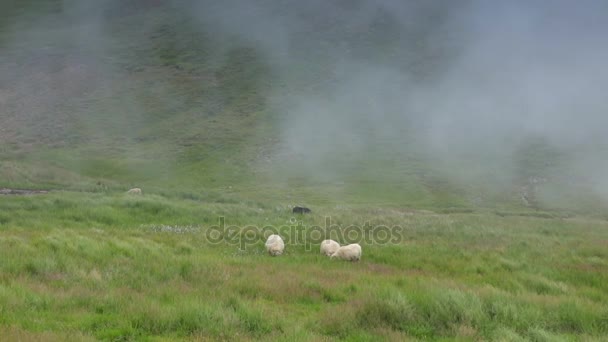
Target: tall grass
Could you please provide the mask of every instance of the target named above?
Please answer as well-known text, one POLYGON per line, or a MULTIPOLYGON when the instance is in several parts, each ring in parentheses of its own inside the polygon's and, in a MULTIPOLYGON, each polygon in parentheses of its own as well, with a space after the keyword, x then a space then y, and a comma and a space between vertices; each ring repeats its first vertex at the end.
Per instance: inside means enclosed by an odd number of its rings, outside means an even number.
POLYGON ((208 199, 153 195, 135 196, 60 192, 28 197, 0 197, 2 220, 0 231, 0 325, 7 336, 61 340, 71 335, 78 339, 129 340, 162 337, 169 339, 223 339, 316 340, 337 338, 351 340, 459 339, 464 340, 601 340, 608 335, 607 284, 608 256, 604 247, 608 239, 605 221, 576 218, 552 219, 516 216, 500 217, 492 213, 438 214, 427 211, 404 211, 379 208, 319 207, 310 215, 297 218, 307 225, 323 225, 327 217, 342 227, 367 221, 378 224, 403 226, 403 239, 392 244, 363 244, 363 259, 359 264, 334 261, 320 255, 316 248, 309 251, 303 243, 287 244, 285 256, 273 258, 265 255, 262 236, 241 250, 238 244, 208 242, 204 234, 222 215, 231 226, 289 224, 292 216, 287 207, 237 200, 215 202, 208 199))

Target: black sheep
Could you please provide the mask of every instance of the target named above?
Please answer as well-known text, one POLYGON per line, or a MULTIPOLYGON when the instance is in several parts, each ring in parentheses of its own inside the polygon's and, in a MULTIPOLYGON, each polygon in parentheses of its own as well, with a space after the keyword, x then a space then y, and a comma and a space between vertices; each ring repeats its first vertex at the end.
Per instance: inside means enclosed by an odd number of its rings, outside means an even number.
POLYGON ((311 213, 311 210, 309 208, 296 206, 297 207, 294 207, 292 212, 294 213, 303 214, 307 213, 311 213))

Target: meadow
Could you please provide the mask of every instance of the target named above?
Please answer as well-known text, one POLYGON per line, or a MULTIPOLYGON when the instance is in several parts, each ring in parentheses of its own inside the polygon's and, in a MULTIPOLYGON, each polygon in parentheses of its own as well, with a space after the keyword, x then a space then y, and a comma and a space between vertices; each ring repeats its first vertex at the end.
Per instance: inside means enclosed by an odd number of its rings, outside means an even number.
POLYGON ((405 209, 397 207, 331 206, 314 207, 312 215, 292 215, 288 206, 258 202, 240 201, 231 196, 188 199, 154 194, 133 197, 120 193, 52 192, 39 196, 0 196, 0 252, 0 314, 1 335, 8 340, 233 340, 382 340, 603 341, 608 335, 608 249, 608 222, 598 219, 484 211, 454 212, 405 209), (291 226, 300 221, 306 229, 316 225, 323 227, 327 218, 342 229, 354 225, 401 227, 391 231, 392 241, 363 243, 363 259, 357 263, 335 261, 320 255, 316 243, 288 241, 285 255, 270 258, 263 248, 264 236, 247 236, 247 244, 240 244, 240 238, 210 242, 207 232, 223 217, 227 224, 245 230, 247 226, 291 226))
MULTIPOLYGON (((258 1, 259 7, 280 18, 286 30, 275 29, 275 18, 233 18, 219 3, 202 8, 199 1, 108 0, 104 1, 25 0, 0 2, 0 188, 49 190, 37 195, 0 195, 0 341, 166 341, 201 340, 336 341, 608 341, 608 206, 601 164, 608 154, 601 134, 587 146, 557 144, 541 134, 510 136, 504 141, 490 135, 463 150, 446 138, 444 133, 466 136, 483 131, 448 123, 438 135, 425 136, 436 122, 423 107, 410 107, 407 95, 433 86, 462 51, 444 25, 452 13, 463 11, 460 3, 435 2, 421 10, 409 27, 386 11, 356 12, 358 1, 335 2, 343 15, 324 16, 316 7, 298 11, 295 2, 258 1), (325 232, 342 243, 361 241, 363 260, 355 263, 332 260, 319 254, 319 243, 325 232), (264 239, 274 228, 285 235, 286 252, 273 258, 264 251, 264 239), (310 206, 310 215, 292 215, 293 205, 310 206), (131 187, 142 187, 143 196, 126 195, 131 187), (369 26, 360 25, 360 14, 369 14, 369 26)), ((496 108, 505 113, 509 101, 497 101, 496 108)), ((459 110, 448 100, 441 111, 459 110)), ((432 104, 443 102, 432 90, 432 104)), ((490 99, 504 99, 503 89, 490 99)), ((464 106, 463 113, 476 110, 474 106, 464 106)), ((485 86, 483 68, 478 79, 485 86)))

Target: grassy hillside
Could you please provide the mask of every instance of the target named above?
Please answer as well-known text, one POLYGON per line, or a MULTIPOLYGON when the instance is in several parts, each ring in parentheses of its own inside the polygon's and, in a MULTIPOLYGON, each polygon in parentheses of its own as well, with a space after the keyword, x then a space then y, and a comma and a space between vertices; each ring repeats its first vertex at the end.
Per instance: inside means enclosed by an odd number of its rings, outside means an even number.
MULTIPOLYGON (((411 0, 413 26, 380 9, 367 17, 356 11, 365 1, 321 2, 332 11, 313 11, 320 3, 301 3, 302 13, 291 10, 298 2, 255 1, 255 7, 234 2, 141 0, 64 1, 21 0, 0 3, 0 188, 47 189, 48 193, 24 196, 0 195, 0 340, 93 340, 126 341, 234 340, 321 341, 327 340, 602 341, 608 336, 608 271, 606 203, 592 171, 577 146, 558 145, 540 134, 500 142, 516 148, 500 150, 489 144, 463 151, 446 142, 443 153, 434 152, 425 136, 430 130, 423 113, 401 113, 399 73, 421 88, 433 83, 447 69, 446 62, 462 53, 457 40, 437 45, 436 38, 456 34, 442 26, 449 14, 461 10, 461 6, 411 0), (324 233, 343 243, 361 241, 364 259, 356 264, 321 257, 317 248, 324 233), (287 241, 286 254, 272 259, 264 251, 264 240, 275 228, 287 241), (280 32, 265 24, 270 19, 294 24, 290 32, 280 32), (292 205, 309 205, 313 214, 293 217, 292 205), (143 197, 124 194, 130 187, 142 187, 143 197), (218 240, 216 225, 225 223, 218 240), (349 75, 359 69, 373 72, 349 75)), ((585 147, 599 162, 606 151, 601 142, 585 147)))
MULTIPOLYGON (((122 191, 135 185, 151 191, 193 191, 236 189, 249 198, 260 193, 277 201, 290 201, 293 192, 302 201, 377 203, 423 207, 525 207, 520 197, 532 178, 544 178, 550 181, 536 187, 527 206, 544 209, 572 209, 600 213, 604 203, 583 179, 569 177, 569 166, 578 151, 563 151, 534 135, 511 155, 493 155, 493 151, 471 151, 471 155, 451 154, 449 159, 430 152, 423 137, 427 129, 411 118, 394 122, 390 113, 386 113, 386 125, 377 125, 383 118, 366 118, 371 101, 392 101, 382 93, 358 94, 335 93, 349 77, 340 74, 341 62, 332 46, 345 46, 338 51, 363 66, 375 63, 401 70, 423 86, 441 73, 444 63, 458 54, 457 46, 433 44, 432 39, 440 33, 449 6, 428 3, 414 6, 430 20, 404 29, 388 13, 380 11, 371 18, 369 26, 348 29, 348 19, 325 16, 302 22, 301 31, 289 32, 288 62, 257 32, 250 40, 217 23, 221 29, 205 23, 224 13, 221 5, 209 3, 201 8, 187 2, 172 4, 164 1, 40 2, 32 1, 4 4, 0 28, 2 85, 0 89, 2 108, 0 186, 84 190, 122 191), (317 107, 302 111, 292 102, 298 99, 324 102, 326 113, 316 113, 317 107), (355 103, 350 114, 344 103, 355 103)), ((288 18, 289 5, 276 6, 275 10, 288 18)), ((355 8, 342 4, 335 8, 347 14, 355 8)))
MULTIPOLYGON (((345 46, 337 51, 363 66, 378 64, 401 70, 422 86, 437 77, 446 61, 458 55, 458 47, 432 43, 449 8, 442 5, 418 5, 431 20, 398 34, 401 27, 388 13, 379 12, 364 29, 347 29, 348 21, 324 16, 302 23, 301 31, 290 32, 288 58, 271 51, 282 49, 268 46, 263 32, 246 39, 227 28, 219 29, 204 23, 222 14, 222 6, 207 4, 202 16, 196 4, 135 1, 123 2, 109 1, 96 3, 44 2, 29 1, 5 4, 0 27, 2 85, 0 89, 2 108, 0 186, 38 188, 121 191, 136 185, 153 192, 173 190, 178 192, 235 189, 249 199, 260 194, 275 201, 381 203, 421 207, 484 207, 523 208, 522 188, 530 188, 530 179, 541 178, 550 180, 534 189, 527 207, 544 209, 569 209, 600 214, 605 203, 586 179, 569 176, 579 151, 565 151, 540 137, 529 136, 512 154, 495 155, 492 150, 438 155, 430 151, 423 136, 428 128, 406 115, 394 123, 399 109, 390 107, 391 98, 382 93, 339 93, 349 76, 340 74, 341 60, 330 47, 345 46), (369 116, 375 100, 389 103, 385 119, 369 116), (311 100, 319 102, 306 109, 311 100), (343 105, 353 101, 352 109, 343 105), (302 110, 296 104, 304 100, 302 110)), ((278 13, 289 13, 289 6, 277 6, 278 13)), ((351 83, 375 81, 353 79, 351 83)))
POLYGON ((110 12, 101 27, 88 28, 88 22, 75 22, 81 29, 104 30, 104 35, 92 42, 80 42, 72 34, 74 27, 60 24, 52 29, 35 27, 14 43, 9 43, 5 50, 13 55, 9 61, 19 65, 4 64, 9 80, 2 89, 4 102, 2 142, 3 146, 2 185, 89 189, 99 182, 113 189, 131 186, 192 188, 219 187, 236 180, 234 173, 242 173, 250 159, 243 157, 256 151, 257 134, 264 134, 262 112, 265 71, 254 50, 246 47, 237 47, 215 53, 204 48, 204 36, 186 37, 193 32, 186 23, 177 27, 168 9, 152 9, 117 15, 110 12), (45 34, 41 39, 57 45, 41 46, 34 43, 28 44, 27 38, 45 34), (133 21, 148 26, 141 32, 132 30, 133 21), (35 54, 44 54, 38 61, 35 54))

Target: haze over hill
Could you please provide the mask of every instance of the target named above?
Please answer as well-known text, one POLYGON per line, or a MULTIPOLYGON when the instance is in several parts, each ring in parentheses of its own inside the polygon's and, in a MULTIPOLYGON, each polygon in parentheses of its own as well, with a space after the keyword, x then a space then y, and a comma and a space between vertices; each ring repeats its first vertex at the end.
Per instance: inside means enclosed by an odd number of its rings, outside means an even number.
POLYGON ((137 185, 194 190, 235 188, 237 192, 256 194, 262 188, 274 199, 397 204, 420 206, 470 206, 502 204, 548 208, 603 208, 608 198, 608 139, 603 131, 608 125, 608 105, 601 91, 608 86, 608 47, 604 42, 608 27, 608 5, 602 1, 512 1, 500 4, 477 1, 202 1, 70 1, 28 1, 0 5, 0 101, 1 183, 60 187, 89 188, 100 181, 116 188, 137 185))

